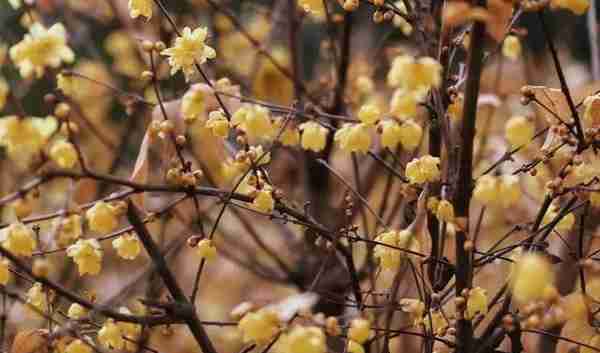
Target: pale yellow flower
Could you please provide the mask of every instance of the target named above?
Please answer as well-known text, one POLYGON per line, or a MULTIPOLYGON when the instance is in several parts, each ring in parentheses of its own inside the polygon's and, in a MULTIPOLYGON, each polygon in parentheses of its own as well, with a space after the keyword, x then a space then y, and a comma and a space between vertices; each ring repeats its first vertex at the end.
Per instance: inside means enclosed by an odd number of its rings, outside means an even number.
POLYGON ((2 229, 2 247, 8 250, 15 255, 30 257, 37 246, 37 243, 34 232, 24 224, 20 222, 10 224, 7 228, 2 229))
POLYGON ((270 341, 279 331, 279 325, 280 321, 278 315, 274 312, 268 309, 261 309, 260 311, 247 313, 238 323, 238 327, 242 333, 244 342, 254 342, 258 344, 264 344, 270 341))
POLYGON ((145 17, 148 21, 152 16, 152 0, 129 0, 128 5, 131 17, 134 18, 141 16, 145 17))
POLYGON ((74 167, 78 160, 78 155, 76 150, 73 144, 69 142, 64 140, 60 140, 52 145, 49 153, 50 157, 56 164, 62 168, 69 169, 74 167))
POLYGON ((439 170, 440 159, 439 157, 435 157, 428 155, 422 156, 424 157, 414 159, 406 165, 406 175, 410 182, 414 184, 419 184, 421 183, 438 181, 440 178, 440 168, 439 170))
POLYGON ((210 239, 202 239, 197 243, 196 247, 198 256, 208 262, 214 260, 217 256, 217 250, 213 243, 210 239))
POLYGON ((342 150, 348 152, 360 152, 364 153, 368 152, 371 142, 371 135, 367 125, 363 123, 358 124, 346 124, 335 132, 334 139, 339 145, 342 150))
POLYGON ((314 326, 294 326, 291 330, 281 337, 281 345, 283 352, 288 353, 327 353, 326 336, 321 328, 314 326))
POLYGON ((299 125, 299 130, 303 131, 302 132, 301 139, 301 144, 302 148, 307 150, 311 150, 315 152, 319 152, 325 148, 327 141, 328 129, 313 121, 309 121, 299 125))
POLYGON ((117 253, 121 258, 129 260, 133 260, 140 254, 141 250, 141 246, 140 242, 136 236, 132 234, 125 234, 112 241, 112 244, 115 249, 117 253))
POLYGON ((216 58, 216 51, 211 47, 204 43, 208 34, 207 28, 203 27, 196 28, 193 32, 189 27, 185 27, 182 32, 180 37, 177 37, 173 46, 162 51, 161 54, 169 57, 168 60, 171 67, 171 75, 175 74, 181 69, 188 80, 193 74, 195 69, 195 64, 203 64, 206 60, 216 58))
POLYGON ((74 262, 78 265, 79 274, 82 275, 88 274, 95 275, 99 273, 101 269, 103 252, 100 243, 95 239, 88 239, 84 240, 80 239, 74 244, 67 248, 67 256, 73 258, 74 262))
POLYGON ((22 77, 29 78, 35 74, 38 78, 42 76, 46 67, 57 68, 63 63, 72 63, 75 57, 74 52, 67 46, 67 34, 65 28, 61 23, 56 23, 47 30, 42 24, 35 22, 29 29, 29 33, 24 36, 23 40, 11 47, 9 53, 12 60, 18 67, 22 77))

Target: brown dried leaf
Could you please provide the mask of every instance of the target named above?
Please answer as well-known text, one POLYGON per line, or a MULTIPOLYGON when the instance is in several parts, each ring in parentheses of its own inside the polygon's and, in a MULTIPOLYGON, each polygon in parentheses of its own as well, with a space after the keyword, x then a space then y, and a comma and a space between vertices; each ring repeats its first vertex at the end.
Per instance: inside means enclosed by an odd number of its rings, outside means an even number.
POLYGON ((34 330, 27 330, 18 332, 15 337, 13 341, 11 349, 11 353, 49 353, 48 344, 48 331, 41 329, 36 329, 34 330))

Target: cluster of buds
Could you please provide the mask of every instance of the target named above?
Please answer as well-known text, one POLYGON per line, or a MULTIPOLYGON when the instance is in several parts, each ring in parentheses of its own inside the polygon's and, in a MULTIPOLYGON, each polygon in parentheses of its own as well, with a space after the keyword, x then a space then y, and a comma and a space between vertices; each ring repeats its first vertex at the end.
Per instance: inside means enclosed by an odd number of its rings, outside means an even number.
POLYGON ((201 170, 191 171, 184 171, 179 167, 173 167, 168 170, 166 176, 166 180, 168 184, 186 187, 193 187, 197 185, 203 174, 201 170))

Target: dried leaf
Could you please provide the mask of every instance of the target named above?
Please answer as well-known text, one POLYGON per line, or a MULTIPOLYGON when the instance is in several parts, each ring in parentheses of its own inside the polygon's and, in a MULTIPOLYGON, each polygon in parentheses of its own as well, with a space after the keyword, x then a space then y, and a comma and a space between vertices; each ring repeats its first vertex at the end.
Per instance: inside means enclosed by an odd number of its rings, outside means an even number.
POLYGON ((18 332, 15 337, 11 349, 11 353, 49 353, 48 344, 48 331, 41 329, 36 329, 34 330, 27 330, 18 332))

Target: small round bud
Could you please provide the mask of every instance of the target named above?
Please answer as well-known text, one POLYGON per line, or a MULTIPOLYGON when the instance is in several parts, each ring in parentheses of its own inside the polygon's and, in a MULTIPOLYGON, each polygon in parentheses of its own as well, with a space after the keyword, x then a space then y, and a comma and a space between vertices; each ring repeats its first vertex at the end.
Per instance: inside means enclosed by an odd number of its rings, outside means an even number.
POLYGON ((54 94, 50 93, 49 93, 44 95, 44 102, 49 105, 52 105, 56 103, 57 99, 57 98, 54 94))
POLYGON ((55 107, 54 112, 55 117, 59 119, 66 119, 69 115, 71 111, 71 108, 69 104, 62 102, 55 107))
POLYGON ((39 277, 47 277, 49 273, 50 267, 48 260, 41 258, 36 258, 33 262, 32 266, 32 270, 33 274, 39 277))
POLYGON ((154 77, 154 76, 153 72, 146 70, 142 72, 140 76, 142 80, 147 81, 151 81, 154 77))
POLYGON ((153 49, 154 51, 154 44, 149 40, 144 40, 142 43, 142 49, 146 52, 151 52, 153 49))
POLYGON ((187 240, 187 245, 192 248, 195 247, 202 238, 203 237, 196 235, 192 235, 194 236, 190 236, 187 240))
POLYGON ((182 146, 186 144, 187 140, 185 136, 183 135, 177 135, 176 138, 176 142, 178 146, 182 146))
POLYGON ((160 52, 166 49, 166 46, 164 42, 160 41, 159 41, 154 44, 154 49, 159 52, 160 52))

